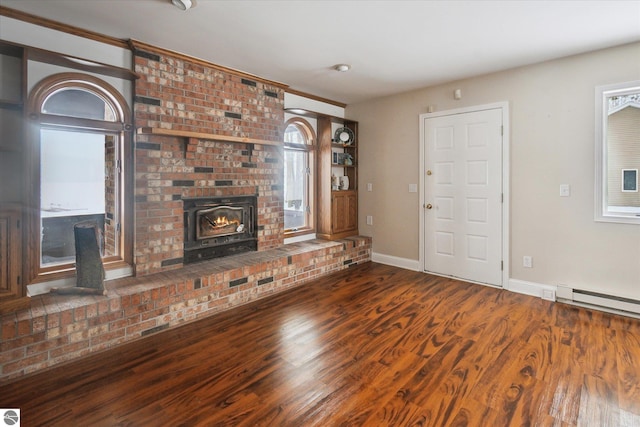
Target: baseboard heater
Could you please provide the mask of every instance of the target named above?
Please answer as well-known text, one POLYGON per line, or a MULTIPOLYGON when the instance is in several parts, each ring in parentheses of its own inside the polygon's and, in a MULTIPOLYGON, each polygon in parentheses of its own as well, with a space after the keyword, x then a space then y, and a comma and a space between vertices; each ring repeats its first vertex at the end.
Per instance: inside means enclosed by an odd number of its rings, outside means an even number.
POLYGON ((640 315, 640 301, 633 299, 615 296, 589 291, 581 290, 559 285, 557 291, 556 297, 560 300, 566 300, 572 302, 590 305, 612 310, 632 313, 636 315, 640 315))

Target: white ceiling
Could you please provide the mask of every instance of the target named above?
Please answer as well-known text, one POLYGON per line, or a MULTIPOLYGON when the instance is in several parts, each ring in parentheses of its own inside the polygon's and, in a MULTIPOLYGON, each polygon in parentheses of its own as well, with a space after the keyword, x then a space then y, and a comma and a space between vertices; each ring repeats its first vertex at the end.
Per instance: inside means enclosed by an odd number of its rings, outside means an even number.
POLYGON ((131 38, 207 60, 214 63, 287 84, 293 89, 347 104, 472 76, 640 40, 640 0, 616 1, 507 1, 352 1, 198 0, 196 7, 183 13, 167 0, 0 0, 0 5, 123 39, 131 38), (352 64, 352 70, 346 73, 333 72, 332 67, 339 63, 352 64))

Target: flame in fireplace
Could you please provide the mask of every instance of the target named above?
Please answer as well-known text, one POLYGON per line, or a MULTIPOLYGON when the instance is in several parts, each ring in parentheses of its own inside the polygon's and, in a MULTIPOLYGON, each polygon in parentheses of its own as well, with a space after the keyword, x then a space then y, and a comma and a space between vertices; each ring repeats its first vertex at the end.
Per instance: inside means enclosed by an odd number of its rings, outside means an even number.
POLYGON ((199 237, 204 237, 232 233, 237 232, 241 232, 240 228, 242 225, 238 218, 230 218, 224 215, 222 216, 214 216, 202 215, 200 219, 199 237))
POLYGON ((215 220, 213 224, 214 227, 221 227, 234 224, 238 226, 240 225, 240 221, 237 219, 230 220, 225 216, 220 216, 215 219, 215 220))

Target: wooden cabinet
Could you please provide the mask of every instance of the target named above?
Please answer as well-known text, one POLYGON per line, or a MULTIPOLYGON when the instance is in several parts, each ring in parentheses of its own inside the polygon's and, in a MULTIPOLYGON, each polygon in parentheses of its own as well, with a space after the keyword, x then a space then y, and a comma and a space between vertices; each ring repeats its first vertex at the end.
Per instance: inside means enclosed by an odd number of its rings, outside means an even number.
POLYGON ((0 205, 0 301, 23 296, 23 288, 21 278, 21 271, 22 267, 21 256, 21 243, 22 239, 21 224, 21 214, 18 206, 4 206, 0 205))
POLYGON ((358 158, 358 122, 329 116, 317 116, 319 149, 318 170, 318 208, 317 237, 325 239, 334 240, 358 234, 358 176, 357 172, 358 158), (341 128, 348 128, 353 134, 353 139, 345 142, 336 137, 336 131, 341 128), (331 185, 342 176, 347 177, 348 183, 348 188, 331 185))
MULTIPOLYGON (((24 101, 26 97, 26 57, 23 47, 0 41, 0 302, 4 302, 24 296, 24 287, 21 280, 22 268, 22 207, 24 196, 24 188, 23 184, 24 172, 24 101)), ((0 313, 4 312, 1 306, 0 313)))
POLYGON ((0 184, 0 202, 18 202, 22 200, 23 141, 23 130, 24 102, 26 89, 24 71, 25 67, 24 63, 25 59, 23 48, 4 42, 0 42, 0 184))
POLYGON ((331 235, 340 235, 343 233, 349 233, 349 236, 355 229, 357 232, 357 192, 351 190, 349 191, 332 191, 332 226, 331 235))

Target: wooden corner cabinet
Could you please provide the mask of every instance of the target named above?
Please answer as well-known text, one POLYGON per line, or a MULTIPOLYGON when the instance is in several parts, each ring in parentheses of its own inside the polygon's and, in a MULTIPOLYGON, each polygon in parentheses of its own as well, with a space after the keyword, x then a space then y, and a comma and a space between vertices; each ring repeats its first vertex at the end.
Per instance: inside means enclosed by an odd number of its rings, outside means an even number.
POLYGON ((318 208, 317 237, 325 239, 334 240, 358 234, 358 123, 353 121, 335 117, 318 115, 317 120, 319 154, 318 163, 318 208))

